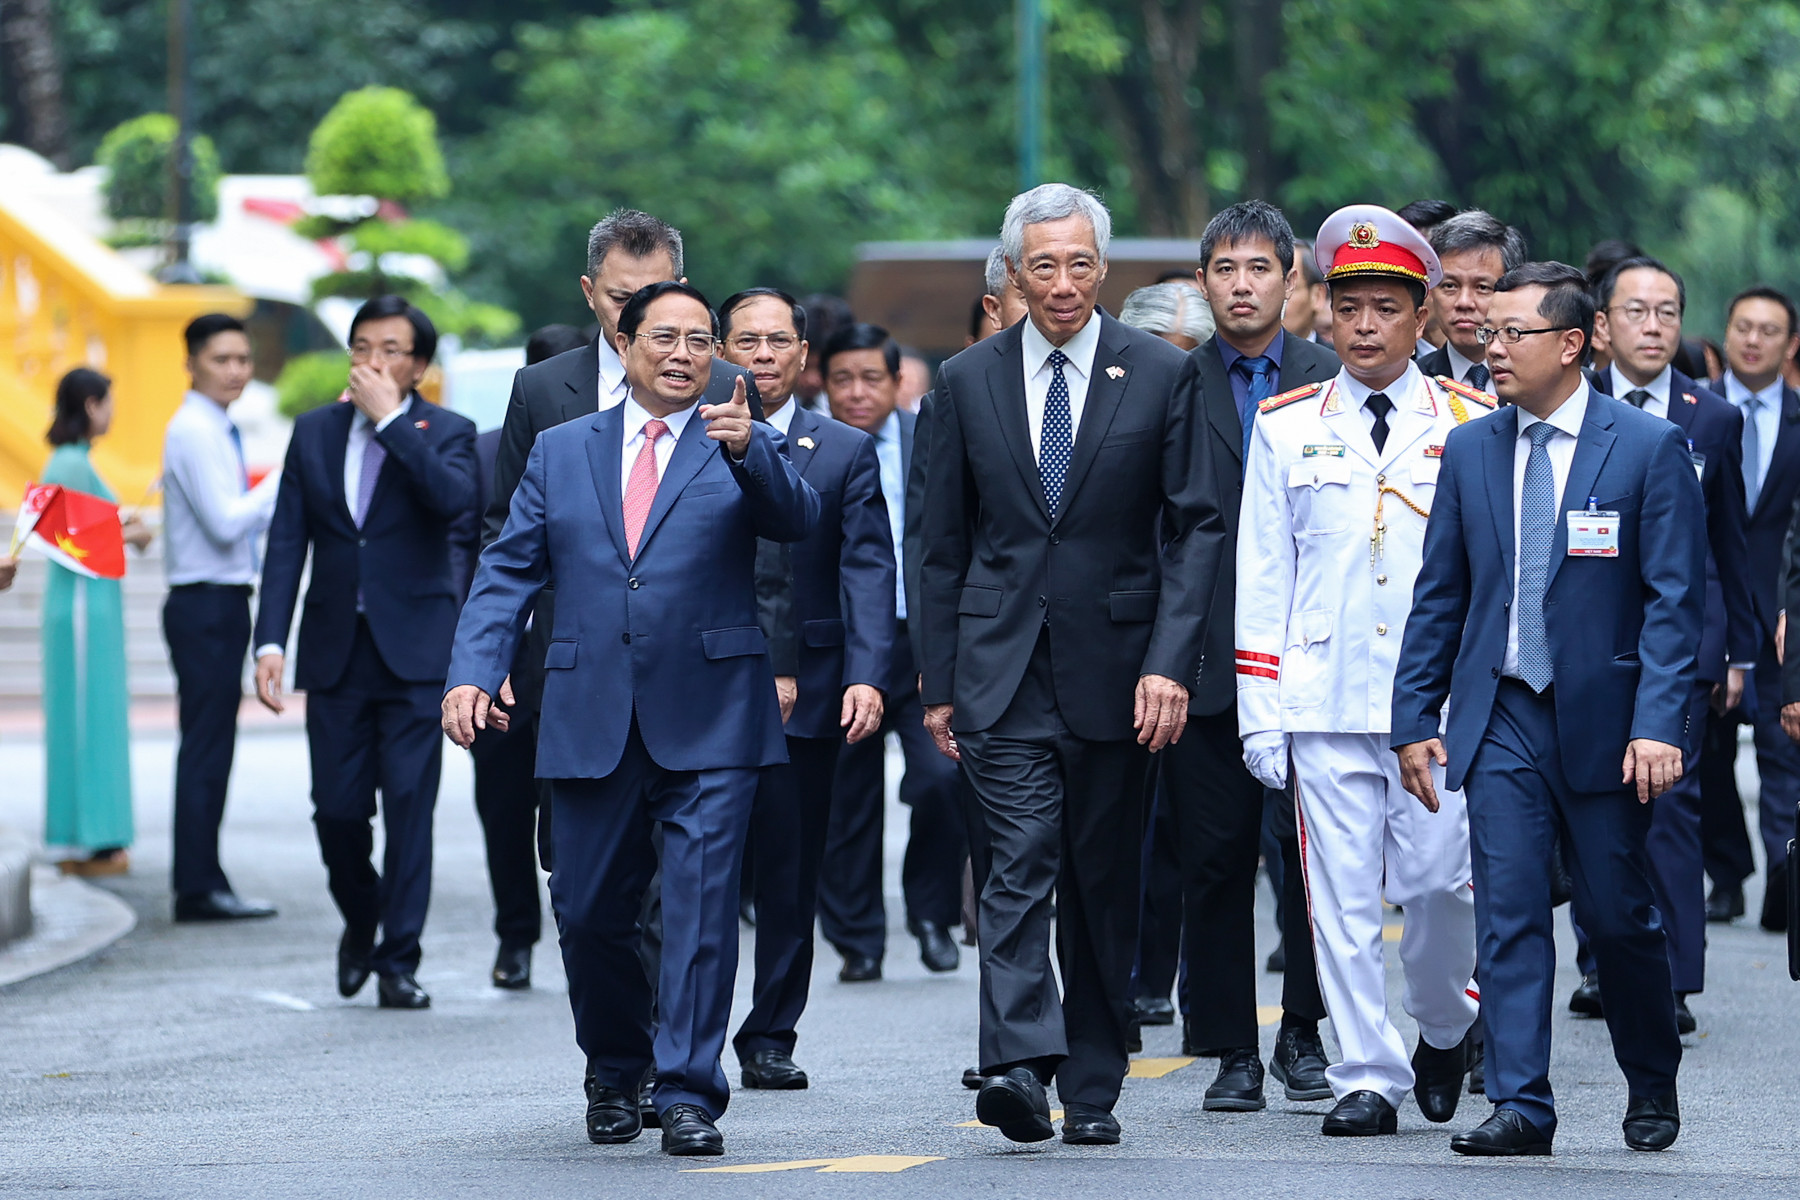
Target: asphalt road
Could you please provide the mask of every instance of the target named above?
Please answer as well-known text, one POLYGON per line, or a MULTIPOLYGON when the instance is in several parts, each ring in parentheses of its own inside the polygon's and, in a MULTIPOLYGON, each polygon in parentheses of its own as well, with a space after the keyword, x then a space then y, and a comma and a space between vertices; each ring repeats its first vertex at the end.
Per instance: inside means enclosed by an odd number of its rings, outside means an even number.
MULTIPOLYGON (((729 1154, 722 1161, 665 1159, 652 1133, 625 1147, 593 1147, 584 1138, 580 1064, 550 928, 528 994, 490 988, 491 911, 465 756, 447 752, 432 908, 420 977, 435 999, 428 1013, 378 1011, 371 988, 353 1002, 338 999, 332 981, 338 926, 310 830, 304 742, 296 730, 245 736, 226 829, 226 865, 240 891, 280 903, 278 920, 235 927, 172 926, 166 892, 171 739, 142 736, 135 757, 140 833, 132 876, 106 883, 140 914, 135 932, 81 964, 0 991, 0 1197, 70 1192, 99 1197, 568 1197, 955 1196, 1603 1197, 1800 1196, 1800 1025, 1779 939, 1746 924, 1713 931, 1709 991, 1693 1001, 1701 1032, 1688 1040, 1680 1088, 1685 1124, 1679 1145, 1660 1156, 1627 1152, 1618 1132, 1626 1094, 1602 1024, 1558 1012, 1554 1075, 1562 1118, 1555 1159, 1512 1162, 1458 1159, 1448 1135, 1485 1117, 1486 1103, 1472 1097, 1450 1127, 1429 1126, 1408 1102, 1396 1137, 1347 1143, 1318 1135, 1325 1104, 1272 1103, 1262 1114, 1206 1115, 1199 1105, 1213 1065, 1179 1060, 1177 1031, 1153 1028, 1118 1111, 1126 1136, 1119 1148, 1017 1147, 978 1125, 957 1075, 973 1061, 976 979, 972 956, 951 976, 924 972, 896 909, 885 982, 839 985, 836 956, 823 947, 797 1057, 814 1081, 805 1093, 738 1092, 722 1124, 729 1154)), ((12 738, 0 744, 0 822, 34 835, 41 829, 41 747, 12 738)), ((1263 977, 1262 1003, 1278 1002, 1279 976, 1263 977)), ((1273 941, 1264 888, 1263 950, 1273 941)), ((1561 993, 1577 982, 1566 964, 1561 993)))

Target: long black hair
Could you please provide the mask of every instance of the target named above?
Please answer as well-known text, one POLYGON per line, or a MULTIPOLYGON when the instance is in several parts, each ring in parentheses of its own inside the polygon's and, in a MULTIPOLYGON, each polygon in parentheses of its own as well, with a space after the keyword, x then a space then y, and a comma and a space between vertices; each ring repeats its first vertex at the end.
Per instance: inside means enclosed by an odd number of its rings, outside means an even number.
POLYGON ((88 410, 88 401, 103 399, 111 391, 112 381, 102 373, 86 367, 78 367, 69 371, 58 383, 55 399, 55 416, 46 438, 52 446, 60 446, 83 441, 89 437, 91 425, 88 410))

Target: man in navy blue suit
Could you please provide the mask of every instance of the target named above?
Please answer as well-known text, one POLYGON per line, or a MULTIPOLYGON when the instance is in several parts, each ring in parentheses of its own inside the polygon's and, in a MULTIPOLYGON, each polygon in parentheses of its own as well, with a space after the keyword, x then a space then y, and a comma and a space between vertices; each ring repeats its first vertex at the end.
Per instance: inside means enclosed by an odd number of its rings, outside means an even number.
MULTIPOLYGON (((1670 359, 1679 346, 1686 291, 1680 278, 1656 260, 1639 256, 1618 262, 1598 285, 1596 324, 1611 345, 1612 365, 1590 377, 1594 388, 1675 423, 1682 431, 1701 482, 1708 547, 1705 581, 1705 625, 1698 651, 1697 677, 1690 699, 1692 738, 1682 780, 1655 804, 1647 843, 1651 878, 1669 942, 1678 1029, 1687 1034, 1697 1027, 1686 997, 1704 990, 1705 892, 1702 844, 1699 760, 1708 708, 1735 709, 1743 696, 1746 674, 1758 661, 1758 638, 1747 551, 1742 417, 1732 405, 1673 367, 1670 359)), ((1583 981, 1569 1000, 1571 1011, 1597 1017, 1603 1010, 1595 962, 1582 932, 1584 915, 1578 906, 1573 910, 1583 981)))
POLYGON ((791 548, 797 661, 796 696, 785 726, 789 764, 768 770, 756 794, 748 855, 756 916, 754 1001, 734 1040, 745 1088, 805 1089, 809 1078, 792 1060, 798 1020, 806 1007, 812 966, 819 877, 833 799, 833 779, 841 746, 874 736, 882 725, 894 638, 892 614, 897 572, 874 438, 859 430, 803 408, 791 399, 809 352, 805 309, 786 292, 756 287, 730 297, 720 309, 726 359, 753 373, 769 423, 784 435, 793 469, 821 496, 820 517, 810 537, 791 548))
POLYGON ((1549 1071, 1554 950, 1550 863, 1558 832, 1596 961, 1614 1052, 1629 1085, 1624 1137, 1630 1149, 1662 1150, 1679 1131, 1676 1079, 1680 1058, 1666 945, 1645 859, 1652 801, 1682 778, 1684 750, 1696 735, 1691 702, 1703 616, 1705 530, 1697 479, 1680 429, 1590 389, 1579 367, 1593 327, 1594 301, 1581 271, 1559 263, 1529 263, 1499 282, 1483 333, 1493 385, 1506 406, 1448 436, 1395 681, 1391 736, 1407 790, 1436 812, 1431 763, 1447 766, 1446 787, 1465 789, 1469 816, 1486 1044, 1486 1091, 1497 1107, 1487 1122, 1452 1139, 1453 1150, 1469 1155, 1548 1155, 1557 1124, 1549 1071))
POLYGON ((369 300, 351 321, 349 384, 343 401, 303 415, 295 423, 270 532, 255 630, 257 695, 278 714, 286 647, 309 548, 313 569, 300 623, 294 685, 308 693, 306 718, 313 782, 314 821, 332 895, 347 924, 338 950, 338 988, 346 998, 355 994, 375 971, 381 1007, 419 1009, 431 1002, 415 977, 430 890, 433 816, 443 753, 435 713, 448 664, 459 599, 452 567, 452 528, 476 503, 475 426, 466 418, 429 404, 413 390, 434 355, 437 337, 429 318, 399 296, 369 300), (370 862, 377 789, 386 836, 381 871, 370 862))
POLYGON ((716 343, 716 317, 698 290, 663 281, 636 292, 620 313, 614 345, 625 365, 629 396, 618 406, 541 432, 530 452, 500 537, 485 550, 459 624, 442 708, 444 730, 463 747, 504 710, 492 708, 538 593, 553 579, 561 596, 549 635, 537 757, 538 775, 551 781, 554 863, 551 884, 578 1043, 588 1060, 588 1137, 598 1143, 629 1142, 642 1131, 638 1088, 654 1064, 654 1101, 665 1153, 710 1156, 724 1152, 716 1121, 730 1098, 720 1059, 727 1029, 738 950, 737 919, 741 852, 761 769, 787 761, 787 754, 765 635, 756 621, 755 538, 800 542, 818 520, 819 499, 779 450, 780 436, 752 419, 741 378, 727 404, 701 405, 716 343), (663 943, 653 1039, 650 983, 638 959, 639 913, 658 859, 652 829, 661 833, 663 943))
POLYGON ((1785 930, 1787 918, 1782 888, 1786 842, 1794 833, 1795 802, 1800 799, 1800 751, 1780 728, 1783 668, 1777 651, 1785 569, 1784 547, 1800 484, 1800 394, 1782 380, 1781 368, 1800 348, 1800 327, 1794 302, 1780 290, 1755 286, 1736 296, 1728 306, 1724 351, 1729 370, 1710 386, 1743 414, 1743 473, 1748 515, 1747 536, 1752 593, 1759 628, 1756 664, 1742 707, 1709 718, 1709 746, 1719 746, 1720 771, 1708 771, 1701 796, 1705 869, 1714 885, 1707 903, 1707 920, 1727 922, 1745 913, 1743 882, 1755 871, 1742 805, 1731 774, 1738 724, 1753 725, 1759 783, 1760 830, 1769 867, 1760 924, 1772 931, 1785 930))

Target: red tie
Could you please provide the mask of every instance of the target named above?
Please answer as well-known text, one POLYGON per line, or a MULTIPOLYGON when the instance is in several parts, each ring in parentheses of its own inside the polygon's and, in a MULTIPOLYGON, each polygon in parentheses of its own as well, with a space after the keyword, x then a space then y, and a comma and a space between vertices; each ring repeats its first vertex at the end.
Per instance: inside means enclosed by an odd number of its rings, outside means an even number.
POLYGON ((655 458, 655 442, 669 430, 662 420, 653 418, 644 424, 643 431, 645 440, 634 462, 624 496, 623 504, 627 542, 630 555, 635 559, 642 533, 653 504, 659 481, 655 458))

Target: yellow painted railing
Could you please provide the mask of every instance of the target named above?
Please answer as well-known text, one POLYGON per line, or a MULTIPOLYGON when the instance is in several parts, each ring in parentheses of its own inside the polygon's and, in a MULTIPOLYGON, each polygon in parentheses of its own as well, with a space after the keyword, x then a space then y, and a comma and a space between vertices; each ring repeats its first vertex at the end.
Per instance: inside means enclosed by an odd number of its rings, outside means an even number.
POLYGON ((115 412, 110 433, 95 445, 94 463, 125 506, 140 503, 159 471, 164 428, 186 391, 182 329, 195 315, 212 310, 246 314, 252 302, 227 288, 163 286, 44 205, 14 193, 0 179, 0 510, 13 508, 50 453, 44 436, 52 419, 56 383, 71 367, 89 365, 114 380, 115 412))

